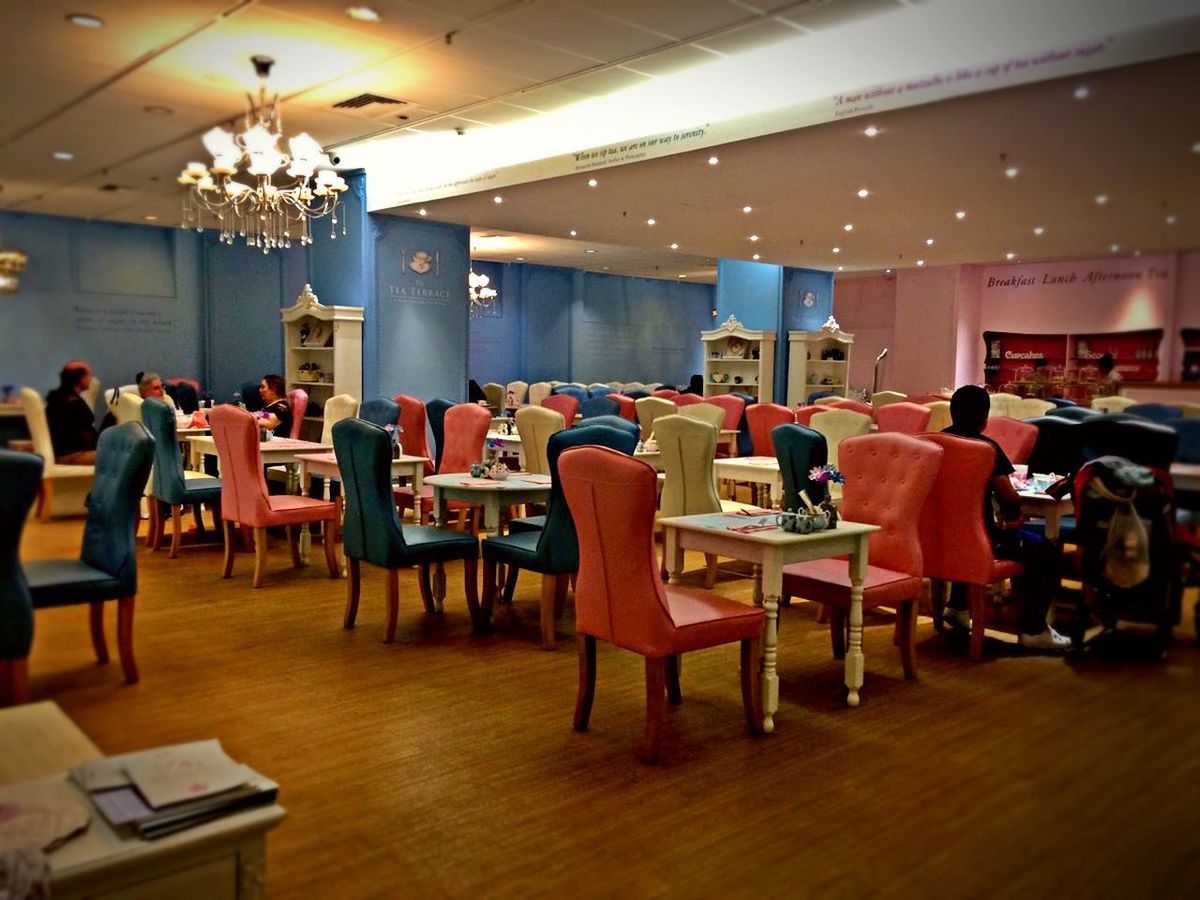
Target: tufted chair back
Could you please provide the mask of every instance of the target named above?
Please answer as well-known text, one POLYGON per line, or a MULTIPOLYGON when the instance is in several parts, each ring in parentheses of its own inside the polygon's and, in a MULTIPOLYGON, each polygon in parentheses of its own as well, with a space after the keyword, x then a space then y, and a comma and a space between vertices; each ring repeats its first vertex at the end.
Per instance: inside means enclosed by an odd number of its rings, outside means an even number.
POLYGON ((849 438, 842 444, 840 469, 845 477, 841 514, 849 521, 878 525, 881 530, 869 536, 869 556, 872 565, 915 576, 923 575, 919 513, 937 477, 944 449, 929 441, 903 434, 885 433, 849 438))
POLYGON ((441 462, 445 446, 445 436, 444 421, 446 413, 457 404, 452 401, 442 398, 436 398, 425 404, 425 411, 429 424, 429 429, 433 437, 435 454, 434 461, 436 471, 440 471, 441 462))
POLYGON ((45 462, 37 455, 0 449, 0 661, 24 657, 28 655, 32 643, 34 624, 32 600, 19 560, 19 548, 24 525, 40 487, 45 462))
POLYGON ((524 464, 527 471, 540 474, 551 474, 547 457, 547 445, 552 435, 564 429, 565 424, 561 414, 547 407, 527 406, 516 410, 515 419, 524 457, 524 464))
POLYGON ((745 409, 752 445, 752 454, 756 456, 773 456, 775 453, 771 438, 772 430, 782 424, 795 423, 795 415, 788 407, 772 403, 758 403, 745 409))
POLYGON ((563 418, 564 422, 568 427, 573 424, 579 409, 579 401, 574 395, 565 393, 551 395, 542 400, 541 406, 558 412, 563 418))
POLYGON ((445 450, 441 457, 438 473, 464 473, 469 471, 472 464, 480 461, 491 421, 491 415, 488 409, 477 404, 464 403, 456 405, 446 412, 444 421, 445 441, 445 450))
POLYGON ((402 394, 392 398, 400 409, 399 420, 402 429, 399 440, 402 454, 426 457, 429 461, 425 463, 425 475, 434 474, 435 470, 433 458, 429 450, 426 431, 426 405, 418 398, 402 394))
POLYGON ((656 396, 649 396, 635 401, 635 408, 642 439, 648 439, 654 428, 654 421, 662 416, 675 414, 678 408, 675 403, 668 399, 656 396))
POLYGON ((995 455, 992 447, 983 441, 942 434, 925 434, 918 439, 942 447, 941 467, 920 514, 919 530, 925 576, 933 579, 972 584, 990 583, 994 560, 992 545, 985 526, 984 503, 986 486, 994 467, 995 455))
POLYGON ((659 576, 654 547, 654 516, 657 488, 656 473, 652 467, 610 448, 580 447, 565 452, 559 462, 559 476, 579 541, 579 566, 575 594, 577 631, 606 640, 619 646, 654 658, 670 654, 674 629, 659 576))
POLYGON ((660 504, 662 517, 717 512, 722 508, 715 490, 712 472, 715 455, 717 434, 715 429, 702 420, 681 414, 656 419, 656 438, 661 452, 662 466, 665 475, 660 504))
POLYGON ((325 402, 322 413, 322 428, 321 443, 332 447, 332 429, 334 424, 344 419, 353 417, 357 414, 359 407, 358 399, 349 394, 340 394, 332 396, 325 402))
POLYGON ((908 434, 918 434, 926 431, 932 413, 928 407, 908 401, 901 401, 880 407, 875 415, 878 431, 884 433, 892 432, 908 434))
POLYGON ((811 427, 825 436, 828 450, 829 463, 839 467, 839 448, 842 441, 850 437, 870 433, 871 418, 867 415, 847 409, 834 409, 818 413, 812 417, 811 427))
POLYGON ((299 387, 288 392, 288 402, 293 418, 291 429, 289 435, 290 439, 298 439, 309 402, 308 393, 299 387))
POLYGON ((541 381, 529 385, 528 394, 528 401, 529 405, 540 406, 545 398, 551 394, 551 386, 549 382, 541 381))
POLYGON ((702 421, 708 424, 717 432, 724 428, 727 415, 722 407, 712 403, 703 402, 680 406, 678 414, 690 418, 702 421))
POLYGON ((136 538, 135 534, 141 499, 152 465, 154 440, 141 422, 129 422, 108 428, 101 434, 97 445, 94 482, 88 501, 88 511, 80 557, 83 563, 108 574, 121 583, 124 597, 137 594, 136 538))
POLYGON ((606 396, 618 404, 618 415, 627 420, 633 422, 637 422, 636 409, 636 404, 634 399, 618 393, 611 393, 606 396))
POLYGON ((940 432, 952 425, 952 418, 950 412, 950 405, 949 401, 937 401, 931 403, 925 404, 930 410, 930 418, 926 426, 926 430, 933 433, 940 432))
POLYGON ((1027 464, 1038 436, 1038 427, 1027 420, 1023 421, 1007 417, 989 417, 988 422, 984 429, 983 434, 995 440, 1001 447, 1014 465, 1027 464))
POLYGON ((820 503, 826 496, 826 484, 810 481, 809 474, 812 468, 825 465, 827 461, 827 446, 824 436, 811 428, 797 424, 785 423, 772 430, 772 445, 779 464, 784 488, 783 509, 797 509, 800 505, 799 492, 803 489, 813 504, 820 503))
POLYGON ((705 402, 705 398, 697 394, 686 393, 684 394, 679 394, 673 399, 677 406, 681 409, 687 406, 699 404, 705 402))
POLYGON ((874 412, 874 407, 870 404, 846 398, 826 401, 825 405, 835 409, 847 409, 868 416, 872 416, 874 412))
POLYGON ((525 403, 529 385, 526 381, 516 380, 509 382, 506 386, 506 406, 519 407, 525 403))
POLYGON ((229 521, 249 524, 266 520, 271 514, 261 460, 260 437, 254 414, 230 405, 220 405, 211 410, 208 417, 213 438, 217 449, 222 477, 221 508, 222 518, 229 521))

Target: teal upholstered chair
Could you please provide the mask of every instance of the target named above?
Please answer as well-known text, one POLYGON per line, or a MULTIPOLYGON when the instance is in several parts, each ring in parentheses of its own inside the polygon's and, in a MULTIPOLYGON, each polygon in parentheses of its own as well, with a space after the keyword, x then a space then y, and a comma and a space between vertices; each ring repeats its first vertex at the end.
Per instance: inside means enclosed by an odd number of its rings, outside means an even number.
POLYGON ((388 574, 388 604, 385 642, 393 642, 397 623, 399 602, 398 569, 419 565, 419 587, 426 611, 431 613, 439 611, 430 583, 430 566, 437 566, 440 584, 442 567, 446 561, 463 559, 466 598, 473 623, 478 622, 479 612, 477 577, 478 541, 473 535, 420 525, 403 525, 399 520, 391 482, 391 440, 384 429, 361 419, 346 419, 333 426, 334 450, 342 480, 345 503, 343 531, 343 543, 348 572, 348 598, 343 627, 352 628, 356 618, 361 584, 360 565, 365 562, 384 568, 388 574))
POLYGON ((385 428, 390 425, 394 427, 398 426, 400 417, 400 407, 394 400, 387 398, 377 398, 361 403, 358 413, 359 418, 385 428))
POLYGON ((804 490, 813 504, 819 504, 825 497, 825 484, 811 481, 808 474, 813 467, 825 465, 828 459, 826 439, 819 431, 797 424, 781 424, 771 431, 772 442, 779 464, 784 488, 783 509, 795 509, 802 505, 799 495, 800 491, 804 490))
POLYGON ((202 503, 214 507, 214 523, 220 523, 219 509, 221 494, 221 480, 208 476, 186 477, 178 441, 174 411, 166 404, 155 398, 146 398, 141 407, 142 421, 154 439, 154 460, 151 489, 152 514, 149 531, 148 545, 154 550, 160 545, 165 527, 165 521, 161 515, 161 503, 170 506, 172 522, 172 539, 169 558, 177 558, 180 549, 182 529, 182 510, 186 507, 193 507, 198 529, 203 530, 203 520, 199 510, 202 503))
POLYGON ((141 423, 129 422, 106 429, 98 441, 94 480, 79 558, 39 560, 23 564, 34 609, 89 603, 93 645, 100 664, 109 661, 103 623, 103 602, 118 600, 118 648, 126 683, 134 683, 139 679, 132 644, 134 606, 137 588, 136 526, 142 494, 147 481, 153 457, 153 439, 141 423))
POLYGON ((641 433, 640 426, 635 422, 624 418, 618 415, 606 415, 587 417, 574 427, 582 427, 586 425, 605 425, 633 435, 635 439, 635 444, 641 433))
POLYGON ((518 572, 523 568, 543 575, 541 596, 540 619, 543 649, 554 648, 554 623, 561 611, 569 578, 578 569, 578 545, 575 529, 558 480, 558 459, 567 448, 597 444, 631 455, 637 444, 637 435, 610 426, 585 423, 556 433, 548 441, 547 458, 551 479, 551 490, 544 527, 535 531, 524 531, 487 539, 482 545, 484 568, 484 593, 479 625, 486 628, 497 593, 497 571, 499 564, 510 567, 504 590, 506 600, 511 600, 518 572))
POLYGON ((619 402, 606 395, 590 396, 580 404, 579 413, 583 420, 588 420, 602 416, 618 416, 620 409, 619 402))
POLYGON ((19 563, 19 546, 24 525, 34 501, 39 494, 44 464, 42 458, 33 454, 0 450, 0 707, 25 702, 27 679, 27 660, 33 637, 33 607, 29 589, 19 563))
POLYGON ((440 471, 445 442, 444 435, 444 420, 446 412, 457 404, 452 401, 441 398, 436 398, 427 402, 425 408, 431 434, 434 440, 434 463, 436 471, 440 471))

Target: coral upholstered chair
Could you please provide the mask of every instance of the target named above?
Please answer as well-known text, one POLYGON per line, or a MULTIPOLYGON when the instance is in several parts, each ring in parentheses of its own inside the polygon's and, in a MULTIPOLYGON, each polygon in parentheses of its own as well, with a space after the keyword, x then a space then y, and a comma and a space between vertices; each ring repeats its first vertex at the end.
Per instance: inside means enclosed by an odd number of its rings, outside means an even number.
POLYGON ((944 434, 925 434, 920 439, 942 446, 943 452, 942 467, 921 513, 920 536, 925 576, 931 580, 932 609, 935 628, 941 631, 946 581, 967 584, 971 622, 970 657, 978 662, 983 656, 988 586, 1023 574, 1024 568, 1019 562, 996 559, 985 525, 983 506, 986 486, 994 467, 994 451, 986 442, 944 434))
POLYGON ((932 410, 925 406, 906 401, 881 406, 876 412, 875 417, 878 431, 883 433, 894 432, 909 434, 917 434, 926 431, 932 410))
POLYGON ((424 403, 416 397, 401 394, 394 397, 394 402, 400 407, 400 425, 402 430, 399 439, 401 450, 404 455, 420 456, 428 458, 424 468, 424 475, 433 475, 435 470, 433 456, 429 450, 426 429, 426 408, 424 403))
POLYGON ((760 731, 761 718, 757 680, 763 610, 732 601, 711 592, 663 585, 658 576, 654 545, 654 518, 657 489, 656 471, 648 465, 608 448, 580 447, 565 451, 559 461, 559 476, 579 541, 579 570, 576 587, 576 626, 580 673, 574 725, 577 731, 587 731, 595 692, 597 638, 645 656, 647 712, 644 738, 639 755, 644 762, 656 762, 660 748, 665 696, 677 705, 681 700, 679 684, 679 657, 686 652, 734 642, 741 643, 741 688, 746 721, 751 734, 760 731))
POLYGON ((617 393, 612 393, 607 396, 618 404, 618 415, 630 421, 637 421, 636 404, 634 398, 617 393))
POLYGON ((290 439, 298 439, 309 402, 309 397, 306 391, 300 388, 296 388, 288 393, 288 402, 293 418, 291 429, 289 435, 290 439))
MULTIPOLYGON (((443 421, 444 449, 439 454, 437 469, 438 474, 457 473, 468 473, 472 464, 480 461, 492 417, 487 407, 477 404, 463 403, 452 406, 446 410, 443 421)), ((432 512, 433 490, 431 485, 424 485, 420 498, 414 498, 412 486, 398 486, 394 493, 399 510, 414 509, 416 522, 424 524, 426 513, 432 512)), ((476 505, 452 500, 448 505, 449 510, 464 513, 476 505)))
POLYGON ((868 416, 872 416, 874 412, 874 407, 870 404, 845 398, 827 401, 827 405, 835 409, 847 409, 868 416))
POLYGON ((989 417, 987 424, 982 433, 997 442, 1014 465, 1027 464, 1038 436, 1038 426, 1028 422, 1006 417, 989 417))
MULTIPOLYGON (((846 439, 840 450, 840 468, 845 478, 841 513, 847 521, 878 525, 881 530, 869 536, 869 559, 863 593, 863 609, 884 605, 896 608, 895 644, 899 645, 905 676, 915 678, 914 642, 918 600, 923 590, 923 564, 918 512, 936 480, 944 451, 932 442, 901 434, 874 434, 846 439)), ((851 596, 849 576, 844 561, 831 558, 790 565, 784 568, 783 593, 819 603, 831 610, 831 632, 834 657, 844 658, 851 596)))
POLYGON ((680 394, 673 398, 677 406, 681 409, 687 406, 706 402, 706 398, 700 395, 687 393, 688 394, 680 394))
MULTIPOLYGON (((745 412, 746 406, 745 400, 732 394, 723 394, 706 398, 705 402, 719 407, 724 411, 725 417, 718 430, 734 431, 738 430, 745 412)), ((718 438, 718 455, 736 456, 736 438, 729 439, 722 436, 718 438)))
POLYGON ((300 567, 297 527, 303 524, 326 523, 322 541, 330 578, 340 578, 340 568, 336 556, 334 536, 337 508, 333 502, 295 495, 269 495, 263 475, 258 428, 253 414, 229 405, 215 407, 208 416, 221 467, 221 516, 224 521, 225 555, 223 577, 231 577, 235 559, 236 538, 233 532, 235 523, 254 529, 255 567, 252 585, 256 588, 261 586, 265 577, 267 546, 267 527, 287 526, 294 567, 300 567))
POLYGON ((782 424, 790 424, 795 422, 795 415, 788 407, 771 403, 758 403, 747 408, 746 413, 752 444, 752 453, 756 456, 775 456, 771 435, 774 428, 782 424))
POLYGON ((651 392, 651 396, 654 397, 664 399, 673 400, 680 395, 679 391, 673 388, 660 388, 651 392))
POLYGON ((564 393, 550 395, 542 400, 541 405, 558 413, 562 416, 566 426, 570 427, 574 422, 575 417, 579 410, 579 402, 575 395, 564 393))

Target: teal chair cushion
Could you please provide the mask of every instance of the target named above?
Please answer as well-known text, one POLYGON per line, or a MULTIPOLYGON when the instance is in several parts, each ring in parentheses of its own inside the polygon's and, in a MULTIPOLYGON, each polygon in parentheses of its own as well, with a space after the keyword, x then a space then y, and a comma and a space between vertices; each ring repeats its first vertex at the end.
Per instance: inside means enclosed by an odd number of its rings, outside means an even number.
POLYGON ((24 565, 25 575, 29 585, 35 609, 105 600, 126 596, 120 579, 76 559, 30 561, 24 565))
POLYGON ((19 560, 19 546, 25 522, 39 491, 43 470, 43 460, 34 454, 0 450, 0 660, 27 657, 32 643, 34 623, 32 597, 19 560))

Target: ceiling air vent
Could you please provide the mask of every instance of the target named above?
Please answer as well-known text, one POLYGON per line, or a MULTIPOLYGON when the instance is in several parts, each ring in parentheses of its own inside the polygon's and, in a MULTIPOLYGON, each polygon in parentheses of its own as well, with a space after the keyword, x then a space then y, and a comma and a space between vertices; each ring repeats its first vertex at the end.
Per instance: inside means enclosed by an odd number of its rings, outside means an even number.
POLYGON ((363 93, 339 102, 333 105, 333 109, 340 109, 359 110, 376 104, 383 105, 391 105, 406 104, 407 101, 369 93, 363 93))

